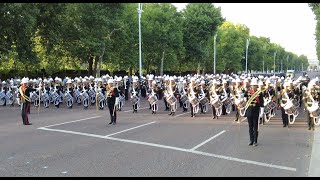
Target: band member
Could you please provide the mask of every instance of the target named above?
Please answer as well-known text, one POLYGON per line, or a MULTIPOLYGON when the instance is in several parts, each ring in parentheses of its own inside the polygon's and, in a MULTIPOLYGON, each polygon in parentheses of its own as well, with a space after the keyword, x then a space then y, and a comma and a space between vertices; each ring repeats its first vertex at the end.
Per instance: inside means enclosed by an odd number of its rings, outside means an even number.
POLYGON ((258 84, 258 90, 262 91, 261 92, 261 96, 258 96, 262 98, 260 100, 259 98, 260 104, 259 119, 260 120, 259 124, 264 124, 265 121, 264 116, 264 97, 263 99, 264 95, 264 83, 260 80, 258 84))
POLYGON ((140 98, 139 95, 139 89, 140 91, 138 80, 137 82, 137 78, 133 78, 131 92, 131 100, 133 104, 133 113, 137 112, 138 108, 139 98, 140 98))
POLYGON ((25 78, 23 78, 21 82, 22 85, 19 88, 19 92, 20 102, 22 106, 22 120, 24 125, 32 125, 32 123, 29 123, 28 114, 28 109, 30 106, 30 92, 35 91, 37 90, 33 88, 27 86, 28 80, 25 78))
POLYGON ((252 87, 248 90, 250 91, 246 91, 244 96, 248 98, 248 100, 246 104, 246 116, 248 121, 249 129, 249 135, 250 139, 249 146, 254 145, 252 146, 257 146, 258 134, 258 122, 259 112, 261 104, 260 103, 260 99, 262 98, 262 94, 258 89, 258 83, 256 79, 252 79, 250 84, 251 86, 252 87))
MULTIPOLYGON (((174 100, 173 104, 169 104, 168 105, 170 108, 170 113, 167 115, 171 115, 174 116, 175 114, 175 112, 177 108, 177 95, 179 94, 178 89, 178 87, 176 83, 175 82, 174 77, 170 77, 169 82, 170 80, 168 87, 168 95, 167 99, 170 96, 172 96, 174 100)), ((168 101, 166 102, 168 103, 168 101)))
MULTIPOLYGON (((203 79, 200 83, 199 87, 200 91, 200 96, 203 97, 201 96, 208 98, 208 92, 207 87, 204 80, 203 79)), ((204 110, 204 106, 207 104, 202 104, 200 101, 200 111, 201 109, 200 113, 202 114, 205 113, 204 110)))
MULTIPOLYGON (((271 85, 270 87, 271 83, 270 79, 267 79, 266 82, 265 90, 263 92, 264 99, 263 97, 264 102, 268 100, 273 101, 273 103, 276 103, 277 99, 276 101, 275 90, 271 85)), ((271 111, 266 113, 266 114, 267 119, 270 115, 270 114, 274 114, 275 109, 271 109, 271 111)), ((260 121, 259 124, 264 124, 265 120, 264 118, 263 121, 260 121)))
POLYGON ((211 105, 212 107, 212 111, 213 119, 217 118, 218 120, 217 112, 216 114, 216 109, 213 103, 214 99, 217 99, 218 101, 219 96, 218 98, 219 87, 217 86, 217 82, 214 78, 212 81, 212 85, 210 87, 209 93, 211 105))
MULTIPOLYGON (((220 96, 221 94, 220 98, 222 99, 220 99, 221 101, 225 99, 225 98, 229 98, 230 96, 230 90, 228 86, 227 87, 227 82, 228 81, 224 80, 222 82, 222 87, 219 92, 220 96)), ((227 105, 223 103, 222 108, 222 114, 225 115, 226 115, 226 110, 227 106, 226 108, 227 105)))
MULTIPOLYGON (((190 83, 189 85, 188 94, 187 92, 190 104, 191 112, 191 117, 195 117, 195 114, 198 113, 193 111, 195 111, 197 110, 195 109, 199 107, 194 107, 192 104, 192 100, 197 98, 199 94, 199 89, 195 82, 195 78, 192 78, 190 83)), ((200 105, 196 105, 194 106, 198 106, 200 105)))
POLYGON ((68 105, 68 109, 69 108, 71 109, 73 106, 73 90, 72 83, 71 79, 68 79, 66 83, 67 84, 66 91, 66 97, 68 102, 66 103, 71 103, 68 105))
MULTIPOLYGON (((117 83, 116 85, 118 86, 116 86, 118 90, 119 94, 119 98, 121 95, 121 97, 125 97, 125 88, 124 84, 122 80, 122 77, 121 76, 117 78, 117 83)), ((121 111, 122 103, 123 102, 119 100, 119 109, 117 110, 121 111)))
POLYGON ((169 104, 168 104, 166 99, 168 95, 169 78, 167 77, 164 78, 164 79, 162 88, 164 96, 163 95, 163 99, 165 104, 165 110, 163 111, 167 111, 171 110, 169 108, 169 104))
POLYGON ((116 120, 117 116, 116 108, 119 102, 119 93, 116 87, 114 87, 113 83, 114 83, 113 79, 109 79, 107 83, 108 83, 107 88, 106 86, 106 91, 107 103, 109 110, 111 120, 109 124, 113 124, 114 125, 116 124, 116 120))
POLYGON ((287 113, 286 113, 284 108, 289 99, 293 98, 293 94, 289 89, 290 84, 288 82, 284 82, 283 87, 284 87, 281 91, 281 95, 280 97, 281 101, 280 103, 282 115, 283 127, 289 127, 288 118, 289 118, 287 113))
MULTIPOLYGON (((147 96, 151 94, 152 90, 152 88, 153 76, 151 75, 149 75, 148 80, 148 82, 146 86, 147 96)), ((152 109, 150 102, 149 104, 149 109, 152 109)))
MULTIPOLYGON (((187 93, 186 93, 188 90, 188 86, 186 80, 183 80, 183 84, 182 89, 181 97, 186 96, 187 96, 187 93)), ((182 105, 183 111, 183 112, 187 112, 188 107, 188 103, 187 100, 184 102, 181 101, 182 98, 180 98, 180 104, 182 105)))
POLYGON ((243 86, 241 85, 241 81, 240 79, 236 79, 236 84, 234 88, 235 104, 236 108, 235 106, 236 114, 236 118, 237 119, 233 120, 239 122, 240 112, 241 105, 244 100, 244 99, 243 95, 244 97, 245 90, 243 86))
MULTIPOLYGON (((151 102, 153 103, 149 105, 151 105, 152 113, 152 114, 156 114, 156 112, 158 109, 157 101, 158 101, 158 88, 157 84, 155 80, 153 80, 151 84, 152 84, 151 87, 150 91, 147 94, 149 98, 148 97, 148 101, 150 97, 151 98, 155 98, 156 100, 155 102, 151 102)), ((149 102, 150 104, 150 101, 149 102)))

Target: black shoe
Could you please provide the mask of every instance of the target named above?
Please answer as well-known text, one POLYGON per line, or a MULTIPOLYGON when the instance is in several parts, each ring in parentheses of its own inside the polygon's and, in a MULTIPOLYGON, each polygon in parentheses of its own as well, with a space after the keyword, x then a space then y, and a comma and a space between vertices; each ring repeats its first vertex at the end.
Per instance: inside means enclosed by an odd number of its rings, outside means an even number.
POLYGON ((113 122, 112 125, 115 125, 117 123, 113 122))
POLYGON ((112 121, 108 124, 112 124, 113 122, 112 121))
POLYGON ((213 116, 213 119, 217 118, 215 117, 217 116, 213 116))
POLYGON ((168 114, 168 115, 172 115, 172 112, 168 114))
POLYGON ((253 144, 253 142, 251 142, 247 145, 252 146, 253 144))
POLYGON ((314 125, 312 128, 313 132, 315 129, 314 125))
POLYGON ((261 120, 259 123, 260 124, 262 124, 261 120))
POLYGON ((29 124, 24 124, 27 125, 32 125, 32 123, 27 123, 29 124))
POLYGON ((283 125, 283 127, 286 127, 286 125, 283 125))
POLYGON ((255 142, 254 141, 253 146, 258 146, 257 142, 255 142))
POLYGON ((308 130, 311 130, 311 127, 309 127, 308 130))
POLYGON ((237 119, 233 120, 237 122, 239 120, 237 119))
POLYGON ((175 114, 175 112, 174 112, 170 115, 174 116, 175 114))
POLYGON ((152 111, 152 114, 154 114, 154 111, 152 111))
POLYGON ((193 117, 193 115, 190 116, 193 117))

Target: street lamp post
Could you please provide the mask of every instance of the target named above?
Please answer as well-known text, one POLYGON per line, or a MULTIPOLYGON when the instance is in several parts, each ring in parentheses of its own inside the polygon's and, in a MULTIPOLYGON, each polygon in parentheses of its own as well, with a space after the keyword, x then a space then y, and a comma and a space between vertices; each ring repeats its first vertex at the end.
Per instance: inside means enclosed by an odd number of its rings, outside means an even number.
POLYGON ((275 60, 277 51, 275 51, 274 54, 274 75, 275 73, 275 60))
POLYGON ((138 3, 138 12, 139 28, 139 74, 141 80, 142 77, 142 60, 141 45, 141 21, 142 7, 142 3, 138 3))
POLYGON ((250 38, 248 39, 247 39, 246 43, 247 41, 246 46, 246 72, 248 75, 248 49, 250 41, 250 38))
POLYGON ((217 33, 214 37, 214 74, 216 74, 216 43, 217 33))

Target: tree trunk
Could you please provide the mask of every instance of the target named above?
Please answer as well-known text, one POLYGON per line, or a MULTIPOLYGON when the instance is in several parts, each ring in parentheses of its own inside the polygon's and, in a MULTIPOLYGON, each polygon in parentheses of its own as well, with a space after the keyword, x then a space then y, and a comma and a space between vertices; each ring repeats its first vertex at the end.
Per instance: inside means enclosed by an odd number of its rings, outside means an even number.
POLYGON ((132 66, 130 66, 129 69, 129 77, 133 76, 132 75, 132 66))
POLYGON ((92 68, 93 64, 93 58, 94 60, 93 56, 89 56, 88 65, 88 76, 92 75, 93 73, 93 66, 92 68))
POLYGON ((93 73, 95 76, 96 78, 97 68, 98 63, 99 59, 99 56, 95 56, 94 58, 94 62, 93 69, 94 67, 93 72, 93 73))

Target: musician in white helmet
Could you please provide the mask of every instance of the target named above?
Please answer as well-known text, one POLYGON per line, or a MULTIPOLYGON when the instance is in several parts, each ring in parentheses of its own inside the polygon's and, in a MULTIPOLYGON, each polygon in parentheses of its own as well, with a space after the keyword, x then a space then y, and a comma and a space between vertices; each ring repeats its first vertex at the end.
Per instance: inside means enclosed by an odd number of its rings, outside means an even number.
POLYGON ((30 93, 31 91, 35 91, 38 90, 30 87, 28 87, 28 80, 27 78, 23 78, 21 82, 22 85, 19 88, 19 93, 20 101, 22 108, 21 107, 22 113, 22 120, 24 125, 31 125, 33 124, 29 122, 28 113, 28 111, 30 107, 30 93))
POLYGON ((263 98, 262 94, 258 89, 258 83, 256 78, 252 79, 250 84, 251 86, 249 90, 250 91, 246 91, 244 97, 247 97, 248 100, 246 104, 246 114, 245 114, 247 118, 249 127, 249 135, 250 139, 249 146, 257 146, 258 134, 258 121, 260 108, 261 104, 260 100, 263 98))
POLYGON ((111 120, 109 124, 113 124, 114 125, 116 124, 116 120, 117 116, 116 108, 119 102, 119 93, 116 87, 114 87, 114 83, 113 79, 109 79, 107 82, 108 84, 106 88, 107 105, 108 105, 110 116, 111 120))

